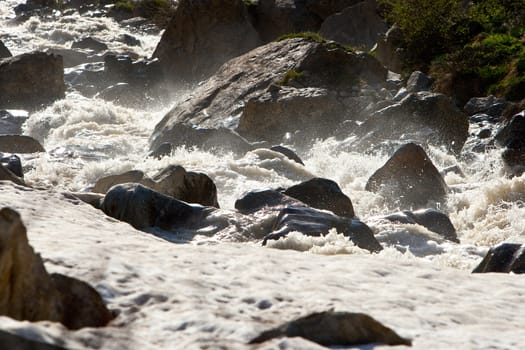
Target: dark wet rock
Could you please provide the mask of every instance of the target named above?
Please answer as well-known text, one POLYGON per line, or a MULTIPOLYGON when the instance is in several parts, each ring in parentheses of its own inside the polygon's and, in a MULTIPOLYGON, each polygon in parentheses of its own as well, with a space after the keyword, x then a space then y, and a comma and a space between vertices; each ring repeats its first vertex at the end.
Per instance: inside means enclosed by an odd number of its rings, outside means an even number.
POLYGON ((0 110, 0 135, 20 135, 22 132, 22 126, 29 117, 28 112, 23 110, 0 110))
POLYGON ((500 117, 508 104, 506 100, 502 98, 498 98, 492 95, 485 97, 476 97, 472 98, 467 102, 463 108, 465 112, 469 115, 473 115, 483 113, 496 118, 500 117))
POLYGON ((418 224, 442 236, 446 239, 458 243, 459 242, 455 228, 449 218, 446 214, 437 210, 431 208, 429 209, 424 209, 413 211, 404 211, 387 215, 383 217, 385 219, 389 221, 405 224, 418 224))
POLYGON ((291 149, 287 147, 281 145, 271 146, 270 150, 277 152, 278 152, 284 155, 289 159, 294 161, 299 164, 304 165, 304 164, 300 157, 291 149))
POLYGON ((64 97, 65 89, 62 57, 41 52, 33 52, 12 57, 0 61, 0 109, 4 108, 21 109, 34 109, 38 108, 42 105, 51 103, 56 100, 64 97))
POLYGON ((459 153, 468 137, 469 122, 467 116, 459 110, 447 96, 440 94, 428 92, 419 92, 408 95, 399 102, 373 113, 359 128, 358 134, 362 136, 360 142, 364 146, 377 144, 386 140, 397 140, 416 141, 447 148, 450 152, 459 153))
POLYGON ((30 136, 20 135, 0 135, 0 152, 11 153, 28 153, 45 152, 45 150, 41 144, 36 140, 30 136))
POLYGON ((271 339, 282 337, 301 337, 309 340, 324 346, 332 347, 337 346, 360 345, 374 343, 390 345, 402 345, 411 346, 411 340, 403 338, 392 330, 366 314, 345 312, 326 311, 324 312, 314 313, 283 324, 273 329, 268 330, 262 333, 250 341, 250 345, 264 342, 271 339))
POLYGON ((129 171, 122 174, 109 176, 99 179, 93 188, 93 192, 98 193, 105 193, 114 185, 126 183, 139 183, 163 194, 190 203, 198 203, 205 206, 209 206, 218 207, 217 194, 217 190, 215 185, 209 177, 203 173, 189 172, 180 166, 171 165, 163 169, 151 178, 147 177, 142 171, 136 170, 129 171))
POLYGON ((410 76, 407 82, 407 87, 406 85, 407 92, 411 93, 423 91, 430 91, 433 81, 430 77, 423 73, 419 71, 414 71, 410 76))
POLYGON ((279 211, 288 206, 296 206, 307 205, 300 201, 284 194, 280 190, 266 189, 262 189, 260 190, 254 190, 244 193, 242 197, 236 200, 235 205, 235 209, 244 214, 251 214, 264 209, 274 211, 279 211))
POLYGON ((12 55, 8 48, 4 45, 4 44, 0 39, 0 59, 5 58, 12 57, 12 55))
POLYGON ((14 334, 8 332, 0 331, 0 343, 5 349, 28 350, 68 350, 56 345, 47 344, 40 342, 27 339, 22 336, 14 334))
POLYGON ((165 230, 176 229, 195 229, 202 226, 206 217, 216 209, 195 204, 190 204, 160 193, 142 185, 135 183, 128 183, 113 186, 106 194, 102 202, 101 207, 105 214, 112 217, 130 224, 137 229, 143 229, 153 227, 157 227, 165 230))
POLYGON ((46 320, 60 322, 69 328, 74 329, 85 327, 98 327, 105 326, 113 317, 110 311, 106 308, 100 295, 88 284, 78 280, 58 274, 49 275, 46 271, 41 257, 34 252, 28 241, 25 228, 18 213, 10 208, 2 208, 0 212, 0 245, 2 249, 0 256, 0 314, 19 320, 38 321, 46 320))
POLYGON ((141 44, 140 40, 131 35, 125 33, 118 36, 118 40, 124 43, 129 46, 141 46, 141 44))
MULTIPOLYGON (((352 88, 358 88, 359 81, 365 81, 371 84, 383 81, 386 77, 386 71, 371 55, 349 52, 340 47, 316 42, 304 39, 290 39, 277 42, 273 42, 251 51, 224 64, 211 78, 196 88, 188 99, 177 104, 156 127, 151 138, 151 148, 154 149, 164 142, 177 143, 180 138, 187 138, 186 133, 200 129, 239 128, 251 134, 268 139, 276 139, 276 134, 267 128, 260 132, 248 127, 249 124, 239 125, 250 100, 253 105, 267 111, 285 110, 285 116, 292 118, 293 111, 282 105, 278 105, 278 101, 287 102, 286 96, 293 93, 293 100, 297 106, 299 98, 308 105, 303 89, 312 88, 320 94, 313 94, 324 100, 333 101, 334 92, 352 94, 352 88), (281 92, 280 82, 294 71, 302 77, 295 80, 304 86, 281 92)), ((265 115, 265 119, 280 127, 279 133, 286 130, 285 123, 278 124, 277 117, 265 115)), ((323 115, 324 111, 314 105, 315 111, 305 111, 305 118, 323 115)), ((299 125, 301 114, 297 114, 297 122, 288 123, 289 130, 294 131, 299 125)), ((260 114, 254 113, 251 120, 260 124, 260 114)), ((328 132, 330 123, 323 123, 323 130, 328 132)), ((309 135, 305 134, 302 140, 308 140, 309 135)), ((194 140, 190 145, 196 144, 194 140)), ((321 104, 325 107, 333 107, 321 104)))
POLYGON ((153 56, 160 59, 165 72, 174 83, 197 82, 210 76, 225 62, 250 50, 261 44, 258 34, 250 23, 247 6, 240 0, 225 1, 219 0, 181 0, 156 49, 153 56))
POLYGON ((338 216, 328 212, 306 207, 298 206, 288 206, 281 209, 277 218, 272 232, 264 237, 263 244, 264 246, 268 240, 276 240, 286 236, 289 232, 300 232, 305 235, 310 236, 319 236, 323 234, 328 234, 330 229, 335 229, 340 233, 349 238, 354 244, 360 248, 375 252, 381 251, 382 247, 369 227, 358 219, 338 216))
POLYGON ((388 202, 402 207, 415 208, 425 207, 430 202, 443 202, 447 196, 448 188, 443 178, 422 147, 413 143, 408 143, 399 148, 386 163, 373 174, 369 179, 365 187, 366 190, 382 194, 388 202))
POLYGON ((290 187, 283 192, 286 195, 297 199, 314 208, 332 211, 335 215, 346 217, 354 217, 355 215, 352 203, 349 197, 343 193, 337 183, 331 180, 323 178, 314 178, 312 179, 290 187))
POLYGON ((48 48, 44 51, 49 54, 58 55, 62 57, 63 61, 64 68, 69 68, 77 66, 85 63, 94 62, 97 58, 92 57, 88 53, 76 50, 71 49, 59 48, 48 48))
POLYGON ((22 177, 20 177, 15 174, 3 164, 0 163, 0 180, 3 180, 10 181, 14 183, 22 186, 26 186, 26 185, 22 177))
POLYGON ((317 32, 321 25, 321 19, 309 10, 304 1, 286 0, 259 0, 257 5, 253 10, 255 16, 254 25, 263 42, 269 42, 284 34, 303 32, 317 32))
POLYGON ((365 0, 332 15, 324 20, 319 31, 320 35, 327 39, 336 41, 342 44, 362 48, 370 49, 376 44, 379 34, 385 34, 388 28, 383 18, 379 15, 378 6, 376 0, 365 0))
POLYGON ((173 144, 169 143, 170 142, 165 142, 160 145, 147 156, 149 156, 160 160, 161 159, 166 156, 170 156, 172 152, 174 148, 173 149, 173 144))
POLYGON ((12 173, 20 178, 23 178, 23 170, 20 158, 16 155, 12 155, 6 156, 1 153, 0 154, 0 164, 12 172, 12 173))
POLYGON ((108 46, 104 43, 99 40, 92 37, 86 37, 72 43, 72 44, 71 48, 76 49, 86 49, 91 50, 95 52, 99 52, 104 51, 108 49, 108 46))
POLYGON ((441 170, 440 173, 444 178, 447 174, 451 173, 455 174, 463 178, 465 178, 465 175, 463 171, 460 167, 459 165, 452 165, 441 170))
POLYGON ((519 176, 525 172, 525 110, 520 113, 515 115, 495 136, 495 140, 497 144, 504 147, 502 154, 502 158, 504 162, 506 169, 510 175, 519 176))
POLYGON ((522 244, 506 243, 500 243, 490 249, 478 266, 473 271, 473 273, 489 273, 491 272, 508 273, 512 272, 518 274, 525 273, 525 248, 522 244))
POLYGON ((83 202, 92 206, 97 209, 101 209, 101 204, 104 198, 104 195, 99 193, 85 192, 73 192, 69 193, 65 193, 64 195, 68 198, 77 199, 83 202))

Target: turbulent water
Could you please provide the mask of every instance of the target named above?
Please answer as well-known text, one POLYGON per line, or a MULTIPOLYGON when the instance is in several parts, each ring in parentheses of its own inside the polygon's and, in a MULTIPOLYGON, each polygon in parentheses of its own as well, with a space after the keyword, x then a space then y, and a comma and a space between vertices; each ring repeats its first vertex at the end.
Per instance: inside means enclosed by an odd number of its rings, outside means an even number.
MULTIPOLYGON (((177 100, 168 101, 156 109, 126 108, 98 99, 84 97, 69 88, 66 98, 32 114, 24 127, 24 133, 33 136, 42 142, 48 152, 40 156, 24 158, 26 181, 32 185, 78 191, 89 189, 98 178, 134 169, 140 169, 151 175, 169 164, 179 164, 192 171, 200 171, 209 175, 217 185, 219 201, 222 208, 233 209, 234 202, 245 191, 263 188, 286 187, 314 176, 330 178, 338 183, 343 191, 351 198, 357 215, 377 233, 386 237, 382 242, 394 246, 381 254, 397 254, 400 258, 432 260, 437 264, 469 269, 476 264, 489 246, 499 242, 525 242, 525 177, 507 178, 503 176, 499 150, 493 150, 457 158, 439 149, 431 149, 430 156, 439 169, 458 164, 465 174, 465 178, 451 173, 444 178, 453 191, 449 196, 446 205, 440 208, 448 213, 457 230, 461 244, 445 243, 423 227, 414 225, 386 224, 372 220, 376 216, 391 213, 396 209, 387 207, 383 197, 363 190, 369 176, 389 158, 387 154, 364 155, 352 152, 344 141, 330 139, 315 142, 310 149, 299 151, 304 167, 268 150, 255 150, 239 158, 231 154, 216 154, 202 150, 179 148, 169 156, 159 160, 148 158, 148 139, 155 125, 177 100)), ((111 50, 136 53, 140 57, 149 57, 160 39, 160 33, 143 32, 121 27, 110 18, 82 16, 76 14, 50 16, 46 20, 33 17, 23 22, 14 21, 13 8, 20 0, 1 0, 0 5, 0 38, 14 55, 50 47, 69 48, 73 41, 90 34, 107 43, 111 50), (125 32, 141 40, 141 46, 128 47, 114 39, 125 32)), ((322 254, 356 253, 360 251, 334 231, 324 238, 310 238, 292 233, 286 240, 275 242, 269 246, 284 249, 293 249, 322 254)), ((174 95, 182 96, 185 91, 173 91, 174 95)))

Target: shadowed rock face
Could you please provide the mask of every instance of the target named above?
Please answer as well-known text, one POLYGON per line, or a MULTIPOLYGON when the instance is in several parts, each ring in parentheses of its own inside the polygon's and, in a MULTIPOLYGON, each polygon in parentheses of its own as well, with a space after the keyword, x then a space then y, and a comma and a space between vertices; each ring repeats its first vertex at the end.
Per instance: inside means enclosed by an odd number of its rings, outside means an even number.
POLYGON ((502 243, 490 248, 490 249, 484 258, 480 263, 473 271, 473 273, 485 273, 494 272, 507 273, 512 272, 518 274, 525 273, 525 246, 520 244, 506 243, 502 243))
POLYGON ((208 77, 220 67, 223 63, 252 49, 261 44, 258 34, 250 23, 246 6, 241 0, 224 1, 220 0, 181 0, 152 57, 159 58, 165 72, 174 83, 197 82, 208 77))
POLYGON ((312 207, 331 211, 337 215, 345 217, 353 217, 355 215, 352 203, 349 197, 344 194, 339 187, 336 182, 328 179, 319 178, 315 178, 293 186, 285 190, 284 194, 297 199, 312 207))
POLYGON ((358 313, 326 311, 308 315, 286 323, 276 328, 264 332, 250 341, 250 344, 262 343, 268 340, 280 337, 301 337, 325 346, 340 346, 360 344, 378 343, 390 345, 404 345, 411 346, 411 340, 407 339, 401 337, 391 329, 382 324, 366 314, 358 313))
POLYGON ((400 147, 385 164, 374 173, 369 179, 365 187, 367 191, 379 193, 386 197, 387 201, 395 205, 410 208, 420 208, 426 205, 429 201, 442 202, 445 198, 448 191, 448 187, 438 170, 433 164, 421 146, 413 143, 409 143, 400 147))
POLYGON ((34 109, 43 104, 49 104, 56 100, 64 97, 65 89, 62 57, 41 52, 36 52, 19 55, 0 61, 0 109, 4 108, 23 109, 34 109))
POLYGON ((19 320, 37 321, 46 320, 60 322, 69 328, 74 329, 85 327, 98 327, 105 326, 113 317, 104 304, 99 294, 88 284, 72 278, 58 274, 48 275, 43 264, 41 257, 33 251, 27 240, 26 230, 18 213, 9 208, 2 208, 0 213, 0 314, 19 320))

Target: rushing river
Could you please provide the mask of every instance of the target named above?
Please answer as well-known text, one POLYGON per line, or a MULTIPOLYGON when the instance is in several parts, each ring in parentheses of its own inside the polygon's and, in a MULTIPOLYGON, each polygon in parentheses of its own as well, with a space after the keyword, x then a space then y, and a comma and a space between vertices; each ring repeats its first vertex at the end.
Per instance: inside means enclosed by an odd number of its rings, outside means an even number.
MULTIPOLYGON (((137 168, 151 175, 170 164, 180 164, 188 170, 205 172, 217 185, 219 202, 222 208, 233 210, 234 202, 245 191, 263 188, 285 187, 315 176, 329 178, 337 182, 352 201, 356 212, 362 221, 370 224, 376 233, 388 233, 390 243, 396 245, 401 254, 412 258, 412 254, 439 264, 468 270, 476 264, 489 246, 504 241, 525 243, 525 177, 508 178, 503 175, 499 149, 456 157, 438 149, 431 149, 430 156, 439 169, 459 165, 465 177, 450 173, 444 178, 453 191, 440 209, 448 213, 461 241, 460 245, 437 240, 422 226, 373 223, 373 217, 394 212, 396 208, 388 208, 381 196, 363 190, 370 175, 388 159, 388 154, 360 154, 350 151, 345 142, 332 139, 318 141, 308 150, 298 151, 305 167, 263 150, 252 151, 241 157, 230 154, 217 154, 202 150, 180 148, 160 160, 147 157, 149 150, 148 139, 155 125, 175 102, 176 98, 154 109, 127 108, 99 99, 85 97, 69 88, 65 98, 42 110, 33 112, 24 127, 24 133, 38 139, 48 152, 36 157, 24 157, 25 179, 30 185, 77 191, 89 189, 98 178, 137 168)), ((70 48, 72 41, 88 35, 98 38, 116 52, 132 52, 143 58, 151 55, 160 38, 160 33, 144 32, 121 26, 111 18, 81 15, 75 13, 50 16, 46 19, 32 17, 25 21, 15 21, 13 8, 21 0, 1 0, 0 5, 0 38, 14 55, 49 48, 70 48), (140 40, 141 45, 129 47, 115 39, 121 34, 129 34, 140 40)), ((305 241, 290 243, 287 248, 303 249, 305 241)), ((174 91, 174 96, 183 96, 185 91, 174 91)))

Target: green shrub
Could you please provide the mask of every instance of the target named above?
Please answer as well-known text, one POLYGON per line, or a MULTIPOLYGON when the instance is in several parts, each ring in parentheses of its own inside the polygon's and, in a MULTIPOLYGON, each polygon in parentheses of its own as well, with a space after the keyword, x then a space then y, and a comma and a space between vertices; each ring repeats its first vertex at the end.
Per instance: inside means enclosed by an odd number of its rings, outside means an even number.
POLYGON ((300 38, 301 38, 313 41, 320 43, 323 43, 327 41, 327 40, 317 33, 313 32, 300 32, 298 33, 290 33, 279 36, 275 41, 279 42, 287 39, 300 38))
POLYGON ((284 86, 285 85, 289 85, 292 81, 297 79, 303 76, 303 74, 302 73, 295 70, 288 70, 282 78, 278 81, 278 85, 284 86))

